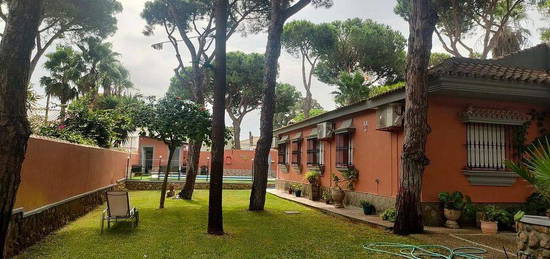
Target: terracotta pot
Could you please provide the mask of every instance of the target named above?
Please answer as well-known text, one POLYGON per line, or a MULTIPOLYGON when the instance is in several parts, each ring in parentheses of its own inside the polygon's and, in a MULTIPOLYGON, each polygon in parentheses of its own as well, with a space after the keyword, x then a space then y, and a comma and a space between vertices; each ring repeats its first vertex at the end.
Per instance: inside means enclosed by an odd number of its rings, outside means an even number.
POLYGON ((332 198, 332 199, 336 208, 344 208, 343 201, 345 197, 345 192, 342 190, 338 188, 334 188, 331 190, 332 198))
POLYGON ((496 234, 498 231, 498 223, 496 222, 489 221, 485 221, 481 220, 481 227, 482 233, 487 234, 496 234))
POLYGON ((446 219, 445 225, 446 227, 456 229, 460 228, 460 227, 457 221, 460 217, 462 212, 461 210, 448 209, 446 207, 444 210, 444 215, 447 220, 446 219))

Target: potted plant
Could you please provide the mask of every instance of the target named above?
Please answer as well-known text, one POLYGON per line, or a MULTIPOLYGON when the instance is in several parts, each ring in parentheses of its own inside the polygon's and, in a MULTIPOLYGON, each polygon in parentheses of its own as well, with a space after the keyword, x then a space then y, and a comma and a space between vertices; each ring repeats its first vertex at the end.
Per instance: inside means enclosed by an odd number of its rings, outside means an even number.
POLYGON ((498 231, 498 223, 507 224, 509 220, 510 216, 506 210, 500 209, 494 206, 487 206, 484 210, 480 221, 482 233, 489 234, 496 234, 498 231))
POLYGON ((341 171, 343 179, 344 178, 348 185, 348 189, 350 190, 354 190, 354 186, 358 179, 359 174, 357 169, 354 167, 350 166, 345 170, 341 171))
POLYGON ((326 204, 330 204, 332 199, 331 194, 329 191, 323 190, 322 194, 322 198, 325 202, 326 204))
POLYGON ((288 192, 288 194, 293 194, 293 185, 289 185, 288 192))
POLYGON ((320 172, 316 171, 310 171, 306 173, 305 178, 310 184, 309 187, 310 185, 309 199, 314 201, 318 201, 320 198, 320 179, 321 175, 320 172))
POLYGON ((302 188, 301 184, 297 184, 293 185, 293 188, 292 188, 296 197, 301 197, 302 192, 302 188))
POLYGON ((339 185, 342 181, 339 177, 333 174, 332 179, 335 184, 335 186, 331 189, 331 193, 332 201, 334 202, 334 206, 337 208, 342 208, 344 207, 343 202, 345 197, 345 193, 343 189, 339 185))
POLYGON ((458 229, 460 227, 457 221, 461 216, 463 210, 467 204, 471 202, 470 198, 467 196, 465 196, 460 192, 457 191, 452 193, 447 192, 443 192, 439 193, 439 201, 443 204, 444 208, 444 215, 446 219, 445 226, 449 228, 458 229))
POLYGON ((367 215, 372 215, 376 213, 376 209, 375 209, 374 205, 365 200, 363 200, 360 202, 363 209, 364 214, 367 215))

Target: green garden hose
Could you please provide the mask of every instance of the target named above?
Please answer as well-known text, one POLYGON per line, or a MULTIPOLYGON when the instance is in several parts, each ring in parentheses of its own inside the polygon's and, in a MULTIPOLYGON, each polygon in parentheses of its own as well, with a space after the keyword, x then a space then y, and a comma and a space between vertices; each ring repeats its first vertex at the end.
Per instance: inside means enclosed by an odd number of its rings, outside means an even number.
POLYGON ((377 242, 375 243, 369 243, 362 246, 367 250, 411 259, 432 258, 437 258, 452 259, 456 258, 475 259, 484 259, 481 255, 487 253, 487 250, 474 247, 461 247, 453 249, 440 245, 413 245, 396 243, 382 242, 377 242), (399 252, 394 252, 383 249, 399 249, 399 252), (442 254, 443 251, 446 251, 446 254, 442 254))

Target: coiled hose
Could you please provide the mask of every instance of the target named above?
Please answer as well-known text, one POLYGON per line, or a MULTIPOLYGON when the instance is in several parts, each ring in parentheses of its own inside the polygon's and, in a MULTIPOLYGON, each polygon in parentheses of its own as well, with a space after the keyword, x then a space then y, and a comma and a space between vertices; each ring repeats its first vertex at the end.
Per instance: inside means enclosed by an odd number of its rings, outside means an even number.
POLYGON ((364 244, 363 248, 370 251, 392 255, 410 259, 433 258, 438 258, 451 259, 455 258, 476 259, 484 259, 481 255, 487 253, 487 250, 475 247, 460 247, 453 249, 440 245, 413 245, 397 243, 383 242, 372 243, 364 244), (386 250, 384 249, 399 249, 399 253, 386 250), (439 253, 446 250, 446 254, 439 253))

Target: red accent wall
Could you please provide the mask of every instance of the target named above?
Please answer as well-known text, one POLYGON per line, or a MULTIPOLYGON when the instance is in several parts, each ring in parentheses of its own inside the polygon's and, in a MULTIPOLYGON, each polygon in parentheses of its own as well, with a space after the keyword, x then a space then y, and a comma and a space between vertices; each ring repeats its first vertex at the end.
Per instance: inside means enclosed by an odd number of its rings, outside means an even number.
POLYGON ((25 212, 84 193, 98 189, 115 183, 126 176, 127 153, 94 147, 72 144, 49 139, 31 137, 28 142, 26 156, 22 166, 21 177, 21 183, 16 198, 15 208, 23 207, 25 212))

